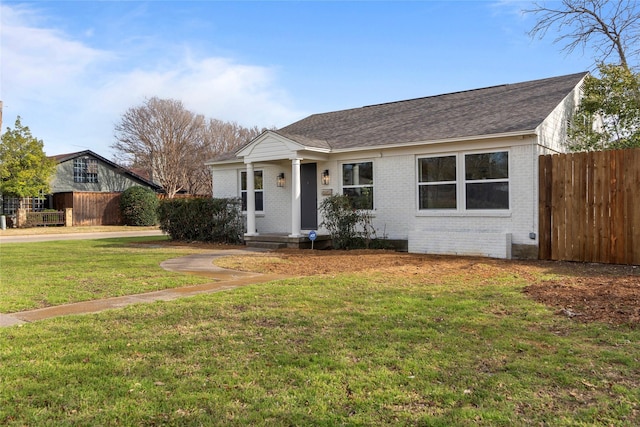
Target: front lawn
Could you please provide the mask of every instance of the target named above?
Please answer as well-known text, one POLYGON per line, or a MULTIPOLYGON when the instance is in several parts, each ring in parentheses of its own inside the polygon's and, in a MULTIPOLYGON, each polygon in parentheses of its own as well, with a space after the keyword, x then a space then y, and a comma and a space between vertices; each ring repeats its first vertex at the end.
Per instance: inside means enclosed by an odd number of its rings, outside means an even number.
POLYGON ((164 260, 196 253, 202 250, 183 246, 148 245, 149 242, 166 243, 167 236, 151 237, 23 243, 3 243, 0 252, 0 313, 7 313, 108 297, 134 294, 187 285, 205 283, 210 280, 200 277, 165 271, 158 265, 164 260), (146 242, 142 246, 136 242, 146 242))
MULTIPOLYGON (((637 327, 575 322, 530 299, 521 292, 531 279, 515 272, 508 273, 482 265, 459 276, 453 270, 442 276, 434 263, 433 275, 417 274, 395 275, 382 271, 363 271, 285 280, 169 302, 137 305, 97 314, 52 319, 0 330, 0 424, 13 426, 114 425, 140 426, 161 425, 197 426, 202 425, 360 425, 504 425, 640 425, 640 331, 637 327)), ((106 248, 93 248, 96 256, 106 248)))

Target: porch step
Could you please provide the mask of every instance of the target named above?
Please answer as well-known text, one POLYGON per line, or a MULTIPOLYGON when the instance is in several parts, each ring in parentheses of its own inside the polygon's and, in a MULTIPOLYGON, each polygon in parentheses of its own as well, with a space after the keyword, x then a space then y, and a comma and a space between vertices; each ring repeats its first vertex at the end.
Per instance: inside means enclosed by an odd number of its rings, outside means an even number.
MULTIPOLYGON (((246 246, 249 247, 271 249, 292 248, 307 249, 312 247, 312 243, 306 235, 294 237, 283 234, 264 234, 252 236, 245 236, 244 238, 246 246)), ((315 242, 314 247, 316 249, 324 249, 331 245, 331 238, 327 235, 318 235, 315 242)))
POLYGON ((246 241, 246 246, 249 247, 256 248, 269 249, 273 250, 285 248, 287 247, 287 243, 278 242, 264 241, 246 241))

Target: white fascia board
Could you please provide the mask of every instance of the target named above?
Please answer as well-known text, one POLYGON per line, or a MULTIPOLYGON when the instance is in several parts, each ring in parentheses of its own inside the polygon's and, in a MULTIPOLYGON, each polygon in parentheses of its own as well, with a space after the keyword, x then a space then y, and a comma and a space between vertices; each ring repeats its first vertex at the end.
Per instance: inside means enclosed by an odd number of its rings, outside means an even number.
POLYGON ((233 158, 233 159, 224 160, 220 161, 210 160, 205 162, 204 165, 207 166, 212 166, 237 163, 242 163, 242 160, 237 158, 233 158))
POLYGON ((327 149, 323 149, 311 147, 305 147, 304 149, 294 152, 293 151, 288 160, 300 159, 311 160, 326 161, 332 152, 331 150, 327 149))
POLYGON ((528 130, 526 131, 522 131, 494 134, 480 135, 457 138, 453 138, 436 140, 432 140, 418 141, 406 143, 375 146, 366 146, 332 150, 331 153, 342 153, 372 150, 377 150, 399 148, 450 143, 467 142, 478 140, 484 140, 504 138, 522 137, 533 136, 537 136, 536 130, 528 130))

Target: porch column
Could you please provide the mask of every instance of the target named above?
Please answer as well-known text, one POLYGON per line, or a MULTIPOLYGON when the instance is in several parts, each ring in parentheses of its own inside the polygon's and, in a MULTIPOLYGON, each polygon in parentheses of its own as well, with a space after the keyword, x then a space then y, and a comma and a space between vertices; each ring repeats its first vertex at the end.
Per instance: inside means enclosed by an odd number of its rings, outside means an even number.
POLYGON ((290 237, 297 237, 301 236, 301 203, 300 199, 301 195, 301 185, 300 181, 301 177, 300 172, 300 158, 292 159, 292 190, 291 205, 292 203, 291 232, 290 237))
POLYGON ((247 203, 247 209, 246 213, 247 217, 247 232, 244 234, 247 236, 252 236, 257 235, 256 230, 255 200, 255 185, 254 168, 252 163, 246 163, 246 177, 247 197, 246 195, 247 203))

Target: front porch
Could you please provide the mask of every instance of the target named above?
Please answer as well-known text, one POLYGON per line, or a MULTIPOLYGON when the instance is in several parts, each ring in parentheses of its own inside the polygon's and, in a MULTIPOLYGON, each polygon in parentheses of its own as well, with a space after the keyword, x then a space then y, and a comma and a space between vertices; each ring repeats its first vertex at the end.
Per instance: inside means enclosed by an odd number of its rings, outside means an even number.
MULTIPOLYGON (((244 239, 247 247, 274 249, 288 248, 301 249, 311 249, 312 243, 307 235, 299 236, 291 236, 284 233, 270 233, 272 234, 246 235, 245 234, 244 239)), ((318 234, 313 244, 313 249, 326 249, 332 246, 331 236, 318 234)))

